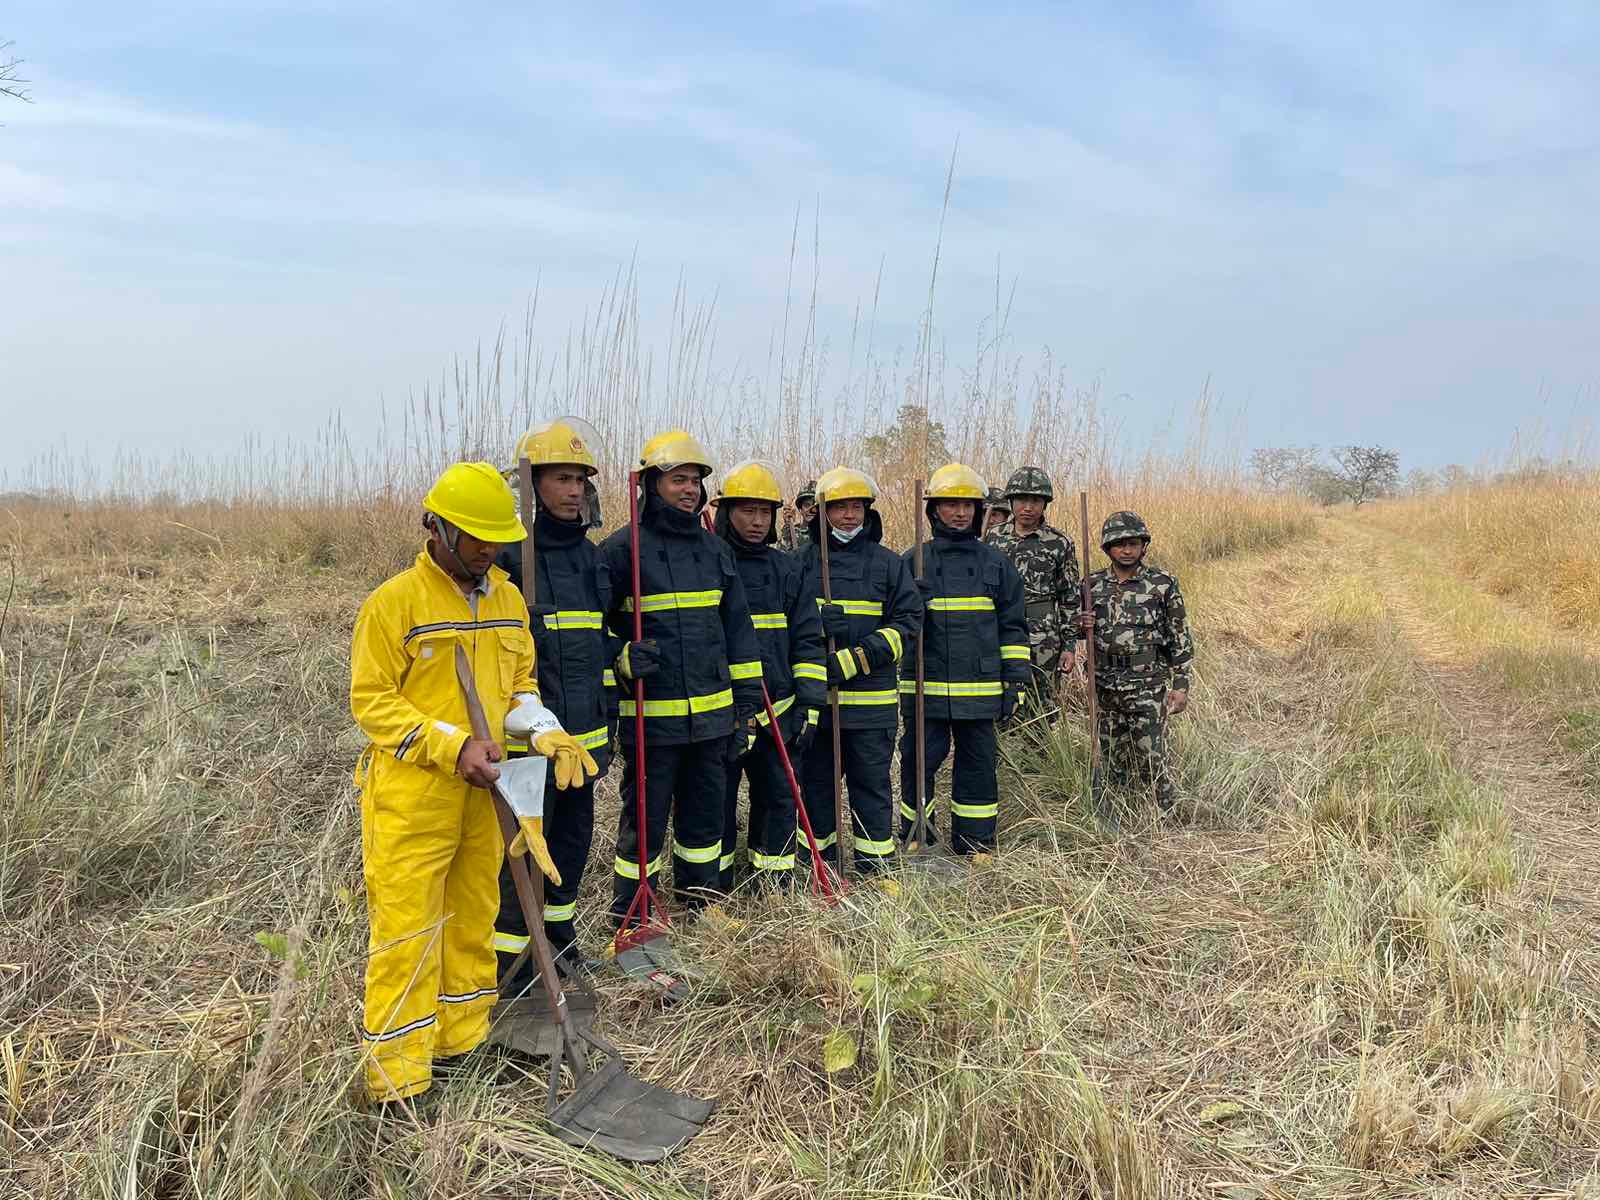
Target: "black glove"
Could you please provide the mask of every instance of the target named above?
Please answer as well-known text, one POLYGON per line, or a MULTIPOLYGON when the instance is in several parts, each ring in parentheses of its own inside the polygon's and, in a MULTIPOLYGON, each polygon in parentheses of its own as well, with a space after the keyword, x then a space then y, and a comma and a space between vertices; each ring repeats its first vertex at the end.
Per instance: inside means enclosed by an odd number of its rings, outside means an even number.
POLYGON ((658 645, 654 639, 644 639, 627 643, 616 661, 616 669, 619 676, 629 681, 647 678, 658 671, 660 667, 660 654, 658 645))
POLYGON ((754 747, 754 735, 745 721, 739 721, 726 743, 726 761, 730 770, 736 767, 742 758, 754 747))
POLYGON ((1019 685, 1014 685, 1007 688, 1002 695, 1001 723, 1005 723, 1010 721, 1017 711, 1026 701, 1025 689, 1019 685))
POLYGON ((844 607, 837 603, 829 602, 823 604, 820 609, 821 621, 825 636, 842 645, 849 641, 851 633, 849 616, 844 607))
POLYGON ((828 687, 836 688, 863 673, 860 664, 860 660, 852 648, 840 648, 826 659, 828 687))
POLYGON ((806 709, 803 718, 788 743, 788 747, 792 755, 804 755, 815 739, 818 727, 818 709, 806 709))
POLYGON ((530 631, 536 638, 547 632, 546 617, 553 615, 558 611, 555 605, 541 603, 529 606, 529 623, 530 631))

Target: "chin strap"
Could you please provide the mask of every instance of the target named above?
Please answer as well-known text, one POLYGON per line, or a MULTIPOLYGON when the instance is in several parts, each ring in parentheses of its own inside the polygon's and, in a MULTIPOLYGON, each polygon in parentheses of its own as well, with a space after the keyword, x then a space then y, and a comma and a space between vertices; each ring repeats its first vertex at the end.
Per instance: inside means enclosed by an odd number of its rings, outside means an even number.
POLYGON ((424 522, 438 537, 458 573, 458 577, 470 580, 475 587, 482 587, 485 577, 475 574, 468 569, 458 553, 458 545, 462 530, 434 514, 428 513, 424 522))

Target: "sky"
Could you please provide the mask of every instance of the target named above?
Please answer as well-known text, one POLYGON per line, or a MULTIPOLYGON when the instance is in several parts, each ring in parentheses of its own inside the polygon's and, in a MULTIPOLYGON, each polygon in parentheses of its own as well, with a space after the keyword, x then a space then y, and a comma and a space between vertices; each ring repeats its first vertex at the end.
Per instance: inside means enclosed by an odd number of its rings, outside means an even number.
POLYGON ((675 286, 716 303, 719 370, 762 370, 784 309, 791 236, 799 213, 805 291, 815 228, 819 331, 842 360, 853 313, 878 295, 879 345, 915 348, 953 152, 955 171, 940 253, 935 322, 953 347, 975 344, 993 315, 997 276, 1012 299, 1006 348, 1029 368, 1045 354, 1078 386, 1098 386, 1130 437, 1177 419, 1209 388, 1244 446, 1373 443, 1396 446, 1406 467, 1479 462, 1532 435, 1563 443, 1600 408, 1600 7, 1589 3, 1097 3, 962 5, 904 2, 556 5, 330 0, 113 3, 9 0, 0 18, 34 102, 0 104, 0 471, 12 475, 51 450, 97 455, 231 449, 248 433, 311 438, 334 411, 357 431, 522 313, 537 286, 539 337, 559 346, 619 270, 635 263, 645 338, 664 342, 675 286))

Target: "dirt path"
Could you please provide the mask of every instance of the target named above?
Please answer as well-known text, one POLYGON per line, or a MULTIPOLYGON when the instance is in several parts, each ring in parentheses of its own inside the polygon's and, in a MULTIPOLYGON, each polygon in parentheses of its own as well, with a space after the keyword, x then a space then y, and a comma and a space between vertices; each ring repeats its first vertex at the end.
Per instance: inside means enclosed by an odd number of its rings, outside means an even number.
POLYGON ((1461 737, 1457 752, 1463 767, 1482 785, 1501 794, 1537 877, 1556 910, 1581 927, 1570 932, 1600 940, 1600 797, 1577 773, 1573 756, 1559 744, 1548 706, 1513 693, 1478 664, 1478 648, 1466 645, 1405 581, 1421 569, 1449 580, 1461 603, 1482 606, 1532 624, 1539 620, 1418 553, 1404 554, 1383 533, 1353 518, 1331 522, 1331 535, 1349 547, 1341 557, 1367 575, 1447 713, 1458 723, 1461 737))

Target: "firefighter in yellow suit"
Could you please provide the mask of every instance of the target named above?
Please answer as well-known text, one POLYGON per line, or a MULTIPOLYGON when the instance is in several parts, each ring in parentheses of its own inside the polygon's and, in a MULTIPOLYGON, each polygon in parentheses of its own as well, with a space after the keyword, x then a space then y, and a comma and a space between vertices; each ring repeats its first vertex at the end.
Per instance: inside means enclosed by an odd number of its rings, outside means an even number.
MULTIPOLYGON (((351 658, 351 712, 369 742, 355 773, 362 795, 363 857, 370 925, 363 1022, 368 1092, 378 1102, 396 1102, 428 1089, 435 1073, 483 1043, 496 993, 495 919, 499 906, 498 872, 506 850, 487 788, 497 779, 505 733, 527 738, 550 759, 559 782, 594 774, 594 761, 539 702, 526 605, 493 558, 501 547, 526 537, 511 489, 491 463, 458 463, 445 470, 423 501, 428 542, 411 567, 381 584, 363 604, 355 624, 351 658), (474 739, 456 671, 456 647, 467 651, 492 739, 474 739)), ((527 841, 537 860, 548 862, 539 829, 529 819, 512 851, 527 841)))

